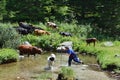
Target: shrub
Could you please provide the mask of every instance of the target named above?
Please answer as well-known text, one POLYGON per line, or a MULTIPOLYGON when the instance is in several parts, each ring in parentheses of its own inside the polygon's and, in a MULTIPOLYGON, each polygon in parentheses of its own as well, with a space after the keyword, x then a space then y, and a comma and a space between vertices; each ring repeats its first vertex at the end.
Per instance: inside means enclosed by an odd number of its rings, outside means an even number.
POLYGON ((0 47, 3 48, 16 48, 17 45, 20 44, 21 38, 19 34, 14 30, 16 29, 13 29, 11 25, 0 25, 0 47))
POLYGON ((27 41, 34 46, 38 44, 39 37, 29 34, 25 36, 22 36, 21 42, 22 41, 23 42, 27 41))
POLYGON ((63 79, 72 80, 73 80, 73 79, 75 75, 75 74, 72 68, 68 67, 62 67, 60 73, 61 74, 63 75, 63 79))
POLYGON ((13 49, 9 49, 5 48, 7 49, 1 49, 0 52, 0 64, 6 63, 15 62, 17 61, 18 57, 17 51, 16 51, 13 49))

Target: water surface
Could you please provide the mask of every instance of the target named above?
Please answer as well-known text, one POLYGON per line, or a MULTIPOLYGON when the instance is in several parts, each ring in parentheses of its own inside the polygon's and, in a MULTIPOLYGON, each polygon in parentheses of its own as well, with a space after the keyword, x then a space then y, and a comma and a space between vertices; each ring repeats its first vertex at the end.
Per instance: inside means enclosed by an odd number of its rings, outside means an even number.
MULTIPOLYGON (((51 52, 47 53, 49 52, 46 53, 41 55, 37 55, 35 58, 34 56, 26 57, 23 59, 17 62, 6 64, 4 64, 0 65, 0 80, 37 80, 37 76, 38 78, 42 73, 46 73, 45 72, 44 68, 47 66, 47 57, 53 52, 49 53, 51 52)), ((79 55, 80 59, 84 61, 85 64, 90 65, 90 64, 93 65, 91 64, 95 65, 97 64, 96 60, 94 56, 85 56, 79 55)), ((57 58, 55 65, 55 66, 59 66, 65 63, 67 64, 66 58, 65 60, 63 57, 65 54, 57 53, 55 53, 57 58)), ((96 67, 91 66, 91 69, 97 70, 100 68, 96 67)), ((51 73, 52 75, 52 72, 51 73)))

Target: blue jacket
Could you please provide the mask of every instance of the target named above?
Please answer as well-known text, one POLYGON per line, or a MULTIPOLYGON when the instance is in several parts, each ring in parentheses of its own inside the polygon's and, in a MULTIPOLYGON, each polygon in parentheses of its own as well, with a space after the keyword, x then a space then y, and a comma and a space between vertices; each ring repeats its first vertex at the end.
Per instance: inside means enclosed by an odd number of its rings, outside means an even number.
POLYGON ((75 53, 72 49, 68 49, 67 52, 67 53, 71 55, 71 54, 75 54, 75 53))

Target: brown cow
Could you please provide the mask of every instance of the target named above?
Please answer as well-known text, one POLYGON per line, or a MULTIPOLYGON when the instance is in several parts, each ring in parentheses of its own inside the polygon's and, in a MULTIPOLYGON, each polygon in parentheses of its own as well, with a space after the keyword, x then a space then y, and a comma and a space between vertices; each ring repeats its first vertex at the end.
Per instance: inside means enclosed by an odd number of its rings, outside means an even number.
POLYGON ((50 35, 50 33, 44 30, 41 30, 35 29, 34 33, 36 34, 34 35, 41 35, 45 34, 50 35))
POLYGON ((56 24, 52 22, 47 22, 47 26, 48 26, 52 28, 57 29, 58 28, 56 24))
POLYGON ((29 58, 29 55, 34 55, 35 57, 35 54, 41 54, 42 53, 42 49, 40 48, 34 47, 36 46, 24 45, 20 45, 19 47, 18 45, 18 49, 20 53, 20 55, 22 55, 27 54, 29 58))
POLYGON ((92 42, 94 45, 94 47, 97 40, 96 38, 89 38, 87 39, 86 40, 87 45, 90 45, 92 42))

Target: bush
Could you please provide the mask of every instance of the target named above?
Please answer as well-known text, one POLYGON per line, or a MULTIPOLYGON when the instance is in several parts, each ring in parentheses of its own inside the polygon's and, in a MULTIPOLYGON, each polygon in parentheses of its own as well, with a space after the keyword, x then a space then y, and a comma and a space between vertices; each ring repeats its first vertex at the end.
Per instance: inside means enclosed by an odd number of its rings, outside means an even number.
POLYGON ((72 68, 68 67, 62 67, 59 74, 58 79, 59 80, 60 77, 62 77, 62 80, 73 80, 75 75, 75 73, 72 68), (60 76, 61 75, 63 76, 60 76))
POLYGON ((52 33, 51 35, 43 35, 39 36, 31 35, 24 36, 22 39, 22 41, 28 41, 33 45, 41 48, 45 50, 52 50, 50 49, 55 50, 56 50, 57 46, 61 43, 65 41, 71 40, 70 39, 70 37, 66 37, 60 36, 60 35, 56 33, 52 33))
POLYGON ((0 47, 3 48, 16 48, 16 45, 17 47, 19 43, 20 45, 21 38, 19 34, 14 30, 16 29, 13 29, 11 25, 6 25, 8 24, 4 25, 1 25, 0 23, 0 47))
POLYGON ((13 49, 1 49, 0 52, 0 64, 6 63, 15 62, 17 61, 18 57, 17 51, 16 51, 13 49))

